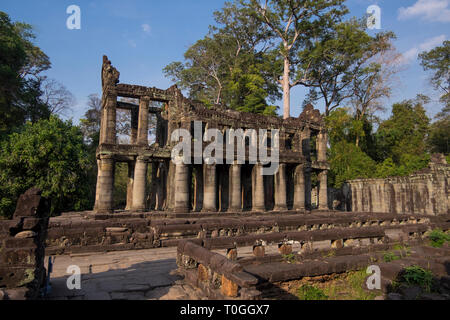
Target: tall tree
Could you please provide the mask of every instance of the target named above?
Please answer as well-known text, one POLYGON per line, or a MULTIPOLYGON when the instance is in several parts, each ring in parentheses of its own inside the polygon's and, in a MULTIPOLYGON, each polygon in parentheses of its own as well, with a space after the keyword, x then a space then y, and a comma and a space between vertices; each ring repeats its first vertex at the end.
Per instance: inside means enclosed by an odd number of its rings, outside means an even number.
POLYGON ((71 111, 76 102, 75 98, 73 95, 64 85, 53 79, 44 79, 42 85, 42 94, 41 98, 44 103, 49 107, 49 111, 54 114, 65 116, 71 111))
POLYGON ((47 56, 36 46, 33 44, 34 36, 31 26, 20 22, 13 23, 7 14, 0 11, 0 120, 0 135, 11 132, 15 128, 21 125, 26 121, 30 120, 35 121, 42 117, 48 117, 49 113, 45 108, 45 104, 39 99, 42 93, 40 86, 42 80, 39 74, 50 67, 50 63, 47 56))
MULTIPOLYGON (((384 103, 391 95, 395 82, 395 76, 401 69, 400 59, 401 55, 392 50, 381 51, 376 55, 367 60, 360 70, 358 70, 352 80, 351 89, 350 104, 353 108, 355 116, 355 120, 361 122, 377 119, 375 115, 378 112, 382 112, 386 110, 384 103)), ((356 135, 356 145, 359 146, 360 136, 356 135)))
POLYGON ((85 141, 93 145, 97 146, 99 141, 99 135, 101 123, 101 99, 98 94, 89 94, 87 104, 88 108, 85 113, 84 118, 80 119, 80 126, 84 136, 85 141))
POLYGON ((191 46, 185 53, 185 63, 179 62, 172 63, 164 68, 165 74, 181 88, 188 90, 191 98, 201 101, 208 105, 221 103, 224 107, 250 112, 273 114, 276 107, 267 104, 280 98, 278 85, 274 79, 274 75, 277 64, 272 55, 266 54, 270 39, 270 31, 249 13, 248 9, 240 6, 238 2, 231 3, 227 2, 222 10, 214 13, 217 26, 210 26, 210 31, 208 35, 191 46))
POLYGON ((446 40, 448 41, 444 41, 443 45, 435 48, 427 52, 421 53, 419 56, 421 63, 425 70, 429 70, 434 72, 431 81, 434 87, 438 90, 442 92, 441 101, 445 104, 447 108, 450 108, 450 41, 446 40))
POLYGON ((283 63, 282 73, 278 75, 278 81, 282 87, 283 95, 283 117, 286 119, 290 117, 290 96, 291 88, 301 83, 294 78, 298 77, 298 65, 301 61, 297 60, 297 54, 300 48, 302 48, 314 33, 330 28, 336 24, 348 10, 343 4, 345 0, 295 0, 265 0, 261 2, 260 0, 239 0, 242 6, 249 9, 250 14, 258 18, 259 21, 270 29, 274 35, 274 43, 277 47, 275 49, 279 57, 283 63))
POLYGON ((188 89, 191 97, 207 103, 212 100, 216 105, 220 103, 225 84, 225 74, 228 72, 227 68, 228 64, 223 49, 230 47, 227 44, 222 42, 228 40, 215 37, 207 36, 203 39, 198 41, 186 51, 184 57, 187 62, 184 66, 182 62, 175 62, 170 64, 164 68, 165 74, 178 84, 183 89, 188 89))
POLYGON ((427 164, 427 152, 428 148, 426 143, 429 133, 430 120, 427 116, 424 106, 428 101, 424 96, 419 96, 413 100, 407 100, 393 105, 391 117, 381 123, 376 133, 377 141, 378 153, 381 157, 380 161, 391 158, 396 165, 403 165, 410 172, 420 169, 427 164))
POLYGON ((379 64, 375 62, 376 57, 391 49, 390 41, 394 36, 392 32, 380 33, 374 36, 367 35, 365 21, 354 19, 334 25, 334 28, 321 31, 306 41, 307 45, 299 53, 299 60, 302 62, 299 67, 296 82, 311 89, 306 102, 312 102, 323 99, 326 115, 346 101, 358 94, 362 95, 362 84, 369 85, 369 78, 379 75, 380 69, 379 64))

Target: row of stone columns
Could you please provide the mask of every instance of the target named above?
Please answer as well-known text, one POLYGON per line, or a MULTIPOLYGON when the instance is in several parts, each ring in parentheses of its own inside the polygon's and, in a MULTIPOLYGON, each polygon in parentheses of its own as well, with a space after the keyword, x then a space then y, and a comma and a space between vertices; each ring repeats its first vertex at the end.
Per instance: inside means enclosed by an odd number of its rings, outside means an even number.
MULTIPOLYGON (((175 179, 175 212, 185 212, 189 211, 190 203, 189 190, 190 192, 190 182, 189 167, 183 163, 176 166, 175 179)), ((203 200, 202 211, 207 212, 217 212, 217 177, 215 165, 204 165, 203 170, 203 200)), ((307 192, 311 187, 311 181, 309 173, 305 169, 303 165, 296 166, 294 174, 294 199, 293 210, 304 210, 307 206, 306 200, 307 192)), ((237 164, 230 165, 229 184, 229 210, 234 212, 242 210, 242 195, 241 172, 241 165, 237 164)), ((264 177, 261 173, 262 165, 258 164, 254 166, 252 174, 252 211, 265 211, 265 200, 264 177)), ((275 202, 274 211, 282 211, 287 210, 287 191, 286 164, 280 164, 279 169, 275 177, 275 202)), ((327 171, 322 171, 319 175, 320 186, 319 209, 324 210, 328 210, 327 187, 327 171)))
MULTIPOLYGON (((135 164, 129 163, 129 177, 127 197, 127 210, 140 211, 146 210, 146 197, 148 165, 144 157, 137 157, 135 164)), ((110 156, 101 156, 98 162, 99 167, 96 202, 96 210, 100 212, 110 212, 113 208, 113 193, 115 160, 110 156)), ((175 212, 188 212, 190 208, 190 186, 191 182, 189 166, 181 163, 175 166, 175 179, 174 208, 175 212)), ((207 212, 217 212, 217 180, 216 165, 205 165, 203 167, 203 200, 202 211, 207 212)), ((306 200, 308 191, 311 187, 310 175, 303 165, 298 165, 294 172, 294 193, 293 210, 304 210, 307 206, 306 200)), ((234 212, 242 210, 242 198, 241 165, 233 163, 230 167, 229 182, 229 210, 234 212)), ((262 165, 258 164, 253 167, 252 178, 252 211, 265 211, 265 200, 264 177, 261 173, 262 165)), ((287 191, 286 164, 280 164, 279 169, 275 176, 274 211, 287 211, 287 191)), ((328 210, 327 185, 327 171, 322 171, 319 175, 320 188, 319 193, 319 210, 328 210)))

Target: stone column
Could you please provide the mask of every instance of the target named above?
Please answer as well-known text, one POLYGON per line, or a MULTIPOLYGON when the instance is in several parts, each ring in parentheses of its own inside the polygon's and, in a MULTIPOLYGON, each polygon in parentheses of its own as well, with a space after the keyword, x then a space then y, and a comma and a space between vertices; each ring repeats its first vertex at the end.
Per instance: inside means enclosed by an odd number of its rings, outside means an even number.
POLYGON ((286 178, 286 164, 284 164, 280 163, 278 171, 275 176, 275 202, 274 211, 283 211, 287 210, 287 192, 286 183, 287 185, 286 178))
POLYGON ((140 145, 148 145, 148 129, 149 107, 149 101, 150 101, 149 97, 142 97, 140 98, 139 109, 139 119, 138 128, 137 143, 140 145))
POLYGON ((317 151, 317 160, 320 162, 325 162, 327 161, 327 157, 326 153, 327 149, 327 139, 328 141, 327 132, 324 130, 318 134, 317 139, 316 147, 317 151))
POLYGON ((306 193, 305 188, 306 188, 305 179, 305 173, 303 165, 298 165, 295 170, 294 175, 294 200, 293 209, 296 210, 305 210, 306 208, 306 196, 305 198, 306 193))
POLYGON ((97 159, 97 165, 98 171, 97 175, 96 190, 95 198, 94 211, 97 211, 98 206, 98 202, 100 191, 100 184, 101 166, 101 160, 97 159))
POLYGON ((138 132, 139 128, 139 111, 137 108, 133 108, 131 111, 131 137, 130 141, 133 145, 137 143, 138 132))
POLYGON ((133 207, 133 195, 134 179, 135 163, 134 161, 128 163, 128 173, 127 192, 127 199, 126 206, 125 210, 131 210, 133 207))
POLYGON ((230 166, 229 180, 229 188, 230 186, 229 197, 230 201, 229 206, 229 210, 234 212, 238 211, 242 211, 242 196, 241 173, 241 165, 235 163, 230 166))
POLYGON ((175 203, 174 211, 180 213, 185 212, 189 212, 189 182, 190 184, 189 175, 189 167, 182 163, 176 165, 175 174, 175 191, 174 195, 175 203))
POLYGON ((202 211, 207 212, 213 212, 217 211, 217 182, 216 169, 216 165, 212 165, 204 164, 204 171, 203 175, 204 179, 204 188, 203 207, 202 211))
POLYGON ((133 205, 132 209, 136 211, 145 211, 146 207, 146 194, 147 172, 147 167, 148 165, 144 158, 138 157, 136 161, 134 173, 133 196, 133 205))
POLYGON ((252 195, 253 193, 252 202, 252 211, 265 211, 264 184, 263 176, 261 173, 262 164, 256 164, 253 169, 252 188, 252 195))
POLYGON ((113 194, 114 186, 114 176, 115 162, 112 156, 100 156, 100 162, 98 180, 98 191, 97 212, 102 213, 112 213, 114 204, 113 194))
POLYGON ((305 127, 303 131, 301 132, 300 137, 300 147, 302 154, 308 162, 309 161, 311 160, 310 139, 311 141, 311 132, 309 128, 310 127, 305 127))
POLYGON ((102 110, 102 117, 100 135, 100 144, 116 144, 116 118, 117 96, 116 92, 110 92, 106 94, 106 98, 104 98, 102 110))
POLYGON ((202 210, 203 209, 204 189, 204 184, 203 171, 204 169, 202 165, 197 165, 193 167, 193 175, 195 172, 195 179, 193 179, 194 183, 194 200, 193 202, 195 207, 192 209, 197 212, 198 212, 202 210))
POLYGON ((318 176, 320 185, 319 196, 319 210, 328 210, 328 198, 327 189, 328 191, 327 184, 327 171, 325 170, 321 172, 320 172, 318 176))
POLYGON ((307 210, 311 210, 312 208, 312 202, 311 195, 312 191, 311 172, 311 168, 306 168, 304 169, 305 185, 305 209, 307 210))

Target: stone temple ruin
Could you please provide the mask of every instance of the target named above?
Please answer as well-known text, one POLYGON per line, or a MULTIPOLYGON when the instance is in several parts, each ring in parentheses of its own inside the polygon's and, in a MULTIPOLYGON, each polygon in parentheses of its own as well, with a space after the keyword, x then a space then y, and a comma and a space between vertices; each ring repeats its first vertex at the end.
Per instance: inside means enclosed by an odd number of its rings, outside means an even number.
POLYGON ((311 175, 316 173, 320 184, 318 208, 324 210, 328 209, 327 190, 327 172, 329 168, 326 156, 326 147, 327 139, 323 120, 319 111, 308 106, 299 117, 283 120, 278 117, 271 117, 228 110, 218 107, 209 108, 185 98, 177 87, 173 86, 167 90, 119 83, 119 72, 113 67, 108 59, 104 56, 102 72, 102 84, 103 88, 100 142, 97 153, 98 165, 98 176, 95 211, 99 213, 109 213, 114 211, 114 202, 113 193, 115 164, 121 162, 127 163, 129 180, 126 209, 134 211, 165 211, 178 213, 195 212, 217 212, 306 210, 311 209, 311 175), (228 129, 267 129, 280 129, 279 148, 280 152, 278 173, 274 176, 261 176, 260 171, 261 163, 250 164, 248 138, 246 147, 245 164, 213 164, 175 165, 171 160, 171 151, 175 144, 169 140, 175 130, 181 128, 193 133, 195 120, 202 123, 203 129, 214 128, 224 132, 228 129), (130 144, 117 144, 116 119, 118 109, 129 110, 131 114, 131 131, 130 144), (156 116, 156 127, 155 142, 149 146, 149 114, 156 116), (139 99, 139 105, 117 101, 121 98, 139 99), (161 108, 149 106, 152 101, 163 103, 161 108), (148 170, 151 175, 151 185, 147 186, 148 170))
POLYGON ((308 106, 298 118, 282 119, 221 109, 217 105, 209 108, 185 98, 175 86, 165 90, 119 83, 119 73, 104 56, 102 71, 103 96, 100 143, 98 149, 98 177, 95 207, 93 211, 67 213, 48 219, 47 203, 34 188, 20 198, 13 220, 0 221, 0 299, 42 299, 42 292, 52 292, 43 298, 56 299, 194 299, 295 299, 299 283, 312 280, 325 281, 377 264, 381 271, 381 289, 377 293, 388 299, 415 299, 419 293, 400 287, 395 293, 392 286, 407 266, 418 266, 433 271, 437 292, 420 292, 421 299, 450 299, 450 250, 448 243, 439 248, 430 247, 430 231, 439 229, 448 234, 450 230, 448 166, 441 158, 433 160, 429 168, 409 177, 387 179, 350 181, 347 192, 338 199, 348 212, 335 210, 336 195, 327 188, 327 181, 326 134, 323 120, 319 112, 308 106), (170 157, 175 144, 169 138, 176 129, 183 128, 191 132, 194 123, 202 122, 202 131, 209 127, 223 131, 229 128, 280 130, 279 146, 280 150, 279 169, 275 176, 260 175, 261 164, 250 164, 247 151, 244 164, 175 164, 170 157), (128 163, 128 181, 126 211, 114 207, 114 177, 116 163, 128 163), (129 111, 131 118, 131 134, 129 143, 121 143, 116 132, 117 109, 129 111), (81 291, 66 289, 67 266, 79 265, 82 273, 81 291), (56 256, 53 273, 46 277, 44 250, 47 257, 56 256), (156 124, 155 142, 150 145, 149 132, 150 114, 156 124), (312 184, 318 189, 318 207, 312 205, 312 184), (120 97, 139 100, 138 104, 121 101, 120 97), (386 261, 387 253, 398 258, 386 261), (161 107, 151 106, 150 101, 157 101, 161 107))

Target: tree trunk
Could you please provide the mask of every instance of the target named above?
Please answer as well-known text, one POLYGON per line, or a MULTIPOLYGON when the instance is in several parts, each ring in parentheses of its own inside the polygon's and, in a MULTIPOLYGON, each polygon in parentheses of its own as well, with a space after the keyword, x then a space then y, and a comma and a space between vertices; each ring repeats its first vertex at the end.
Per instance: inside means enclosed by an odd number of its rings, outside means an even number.
POLYGON ((218 92, 215 104, 218 104, 216 105, 220 104, 221 96, 222 88, 220 85, 219 90, 219 92, 218 92))
POLYGON ((283 92, 283 101, 284 119, 288 119, 290 116, 290 65, 289 58, 285 56, 284 61, 284 70, 282 82, 283 92))

